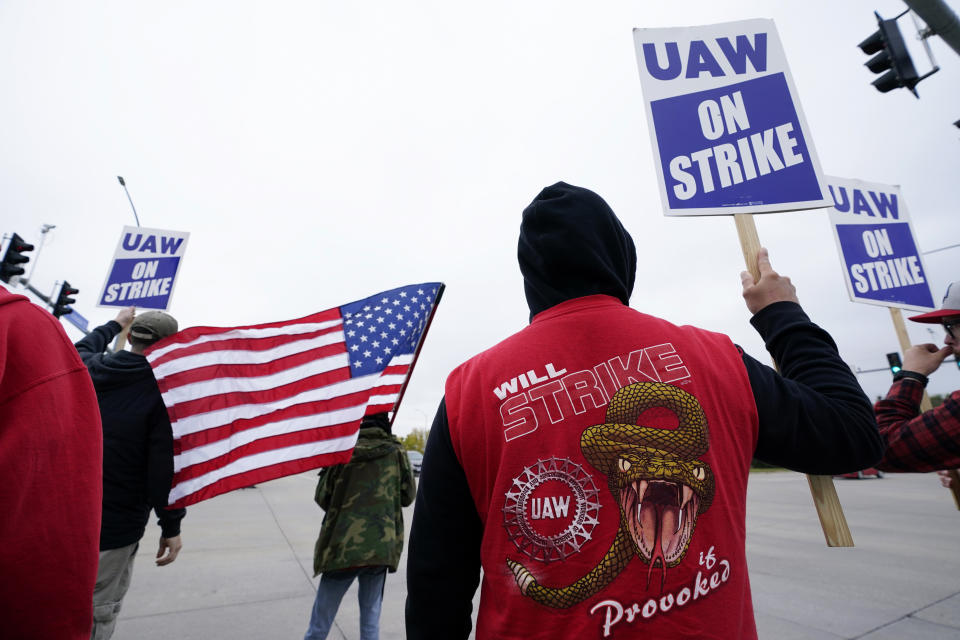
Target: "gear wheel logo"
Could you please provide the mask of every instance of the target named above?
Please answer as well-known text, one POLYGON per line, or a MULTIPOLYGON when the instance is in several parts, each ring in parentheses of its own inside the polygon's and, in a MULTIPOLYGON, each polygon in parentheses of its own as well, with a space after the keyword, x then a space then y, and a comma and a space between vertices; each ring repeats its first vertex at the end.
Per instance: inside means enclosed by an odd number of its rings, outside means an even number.
POLYGON ((582 466, 566 458, 552 457, 525 468, 513 481, 511 488, 505 495, 504 514, 504 526, 509 537, 519 551, 531 558, 546 563, 564 559, 578 552, 592 537, 592 532, 598 522, 597 514, 601 506, 598 491, 592 477, 582 466))

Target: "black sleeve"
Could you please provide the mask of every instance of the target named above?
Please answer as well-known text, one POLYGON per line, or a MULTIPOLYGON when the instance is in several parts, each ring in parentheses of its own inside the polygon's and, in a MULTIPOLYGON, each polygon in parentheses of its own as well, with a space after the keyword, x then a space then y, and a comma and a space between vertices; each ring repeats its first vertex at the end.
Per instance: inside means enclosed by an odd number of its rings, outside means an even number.
POLYGON ((406 632, 408 640, 452 640, 468 638, 471 630, 472 600, 480 580, 482 524, 469 489, 465 474, 453 450, 444 403, 442 399, 429 435, 422 466, 410 537, 407 567, 406 632))
POLYGON ((759 434, 755 456, 762 461, 809 474, 840 474, 870 467, 882 457, 884 447, 870 403, 850 369, 840 357, 836 345, 828 333, 810 321, 799 305, 791 302, 778 302, 762 309, 751 320, 780 370, 780 374, 744 353, 743 358, 756 403, 759 419, 759 434))
POLYGON ((121 325, 115 321, 111 320, 103 325, 97 327, 74 345, 80 355, 82 360, 86 363, 89 358, 103 353, 107 348, 110 342, 122 329, 121 325))
POLYGON ((149 418, 150 422, 148 439, 147 470, 148 498, 157 516, 163 538, 171 538, 180 535, 180 524, 186 513, 184 508, 168 509, 167 505, 173 478, 173 442, 172 431, 165 407, 159 400, 149 418))

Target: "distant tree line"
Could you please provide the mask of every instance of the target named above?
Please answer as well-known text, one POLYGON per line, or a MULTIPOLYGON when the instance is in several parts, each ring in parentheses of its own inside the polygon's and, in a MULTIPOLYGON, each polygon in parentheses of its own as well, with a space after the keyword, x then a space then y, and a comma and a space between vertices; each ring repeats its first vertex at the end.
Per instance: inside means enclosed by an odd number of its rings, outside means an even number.
POLYGON ((429 435, 429 429, 414 429, 408 434, 401 438, 401 443, 406 450, 415 450, 424 453, 428 435, 429 435))

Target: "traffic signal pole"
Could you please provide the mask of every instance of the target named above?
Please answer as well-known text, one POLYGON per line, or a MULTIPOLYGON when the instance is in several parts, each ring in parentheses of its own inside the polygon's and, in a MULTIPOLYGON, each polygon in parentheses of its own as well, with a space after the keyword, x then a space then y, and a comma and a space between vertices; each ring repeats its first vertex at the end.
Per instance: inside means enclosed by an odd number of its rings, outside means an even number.
MULTIPOLYGON (((37 290, 29 281, 23 286, 27 289, 37 297, 39 298, 48 305, 52 307, 55 305, 55 301, 48 296, 37 290)), ((83 329, 79 327, 75 327, 86 335, 89 335, 90 331, 83 329)))
MULTIPOLYGON (((828 475, 806 475, 815 507, 828 547, 853 547, 854 543, 833 481, 833 477, 828 475)), ((747 268, 756 283, 760 278, 757 261, 757 254, 761 246, 752 214, 734 214, 734 219, 747 268)))
MULTIPOLYGON (((889 307, 890 313, 901 349, 905 353, 911 346, 910 341, 900 308, 889 307)), ((957 469, 948 471, 951 478, 951 489, 956 507, 960 511, 960 473, 957 469)), ((924 390, 920 406, 920 412, 923 413, 932 409, 932 404, 926 391, 924 390)))
POLYGON ((53 304, 51 298, 47 296, 38 290, 28 281, 24 286, 36 296, 42 300, 48 305, 52 306, 53 304))

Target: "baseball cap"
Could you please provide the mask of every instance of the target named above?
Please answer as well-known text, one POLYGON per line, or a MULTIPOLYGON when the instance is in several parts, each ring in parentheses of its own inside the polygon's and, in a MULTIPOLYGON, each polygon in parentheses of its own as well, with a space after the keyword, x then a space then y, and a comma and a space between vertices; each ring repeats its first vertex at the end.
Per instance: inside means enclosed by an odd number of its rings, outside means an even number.
POLYGON ((170 336, 178 331, 178 322, 170 315, 160 311, 149 311, 135 317, 130 327, 129 335, 144 340, 157 340, 170 336))
POLYGON ((943 300, 940 310, 909 317, 910 320, 922 323, 939 323, 942 318, 951 316, 960 315, 960 281, 955 281, 949 285, 943 300))

